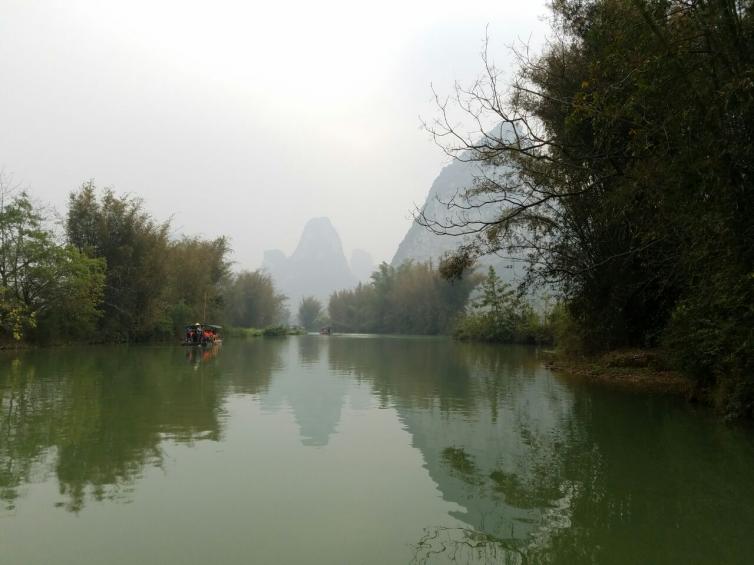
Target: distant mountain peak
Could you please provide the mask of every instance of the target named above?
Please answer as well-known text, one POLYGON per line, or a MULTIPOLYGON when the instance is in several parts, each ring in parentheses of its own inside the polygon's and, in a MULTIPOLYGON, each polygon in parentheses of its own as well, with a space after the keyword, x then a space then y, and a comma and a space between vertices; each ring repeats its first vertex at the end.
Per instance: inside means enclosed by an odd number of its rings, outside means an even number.
POLYGON ((290 309, 295 312, 302 297, 312 295, 326 304, 332 291, 354 287, 357 281, 346 259, 340 237, 329 218, 325 217, 317 217, 309 220, 305 225, 298 243, 292 255, 287 258, 280 251, 274 250, 266 252, 263 267, 269 271, 281 292, 288 296, 290 309))
MULTIPOLYGON (((471 161, 454 160, 443 168, 433 182, 421 210, 427 218, 446 223, 454 221, 462 221, 463 217, 469 217, 475 214, 481 219, 490 220, 498 211, 490 207, 484 207, 472 212, 449 208, 446 203, 473 186, 475 179, 484 172, 479 162, 471 161)), ((414 221, 400 244, 391 262, 392 266, 398 266, 408 260, 424 262, 432 260, 436 264, 445 254, 455 251, 460 245, 469 240, 468 236, 437 235, 414 221)), ((483 258, 479 264, 493 266, 501 277, 511 280, 520 276, 522 265, 493 256, 483 258)), ((489 143, 496 138, 512 136, 512 127, 502 124, 495 127, 487 134, 488 138, 479 141, 489 143)))
POLYGON ((328 217, 317 217, 309 220, 305 225, 298 244, 291 258, 310 259, 328 255, 339 260, 342 255, 344 265, 347 265, 343 251, 342 243, 338 233, 328 217))

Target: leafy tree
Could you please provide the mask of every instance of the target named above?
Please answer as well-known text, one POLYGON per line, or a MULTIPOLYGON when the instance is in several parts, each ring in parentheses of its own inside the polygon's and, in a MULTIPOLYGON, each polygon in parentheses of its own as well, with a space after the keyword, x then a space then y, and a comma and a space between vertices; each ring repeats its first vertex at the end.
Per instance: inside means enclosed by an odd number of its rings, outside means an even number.
POLYGON ((166 260, 170 246, 168 235, 169 223, 157 223, 144 209, 140 200, 127 196, 117 196, 111 189, 106 189, 98 200, 94 183, 88 182, 69 196, 69 209, 65 225, 68 241, 80 251, 94 258, 102 258, 107 266, 103 308, 104 312, 100 326, 101 338, 109 340, 138 340, 161 334, 168 334, 171 330, 168 315, 168 290, 169 264, 166 260))
POLYGON ((0 186, 0 323, 4 335, 18 341, 33 334, 64 339, 86 335, 99 317, 104 277, 104 265, 102 261, 88 258, 73 248, 58 244, 52 231, 45 226, 46 218, 32 203, 27 193, 21 192, 13 197, 6 186, 0 186))
POLYGON ((498 277, 493 267, 489 266, 487 277, 479 284, 477 297, 471 302, 469 310, 459 321, 455 329, 455 336, 465 340, 488 341, 507 343, 536 343, 552 341, 552 331, 547 322, 547 314, 541 320, 529 303, 522 299, 511 286, 498 277))
POLYGON ((262 328, 283 322, 286 315, 285 303, 286 297, 278 293, 270 275, 261 270, 250 272, 245 270, 231 278, 224 291, 224 297, 226 311, 225 316, 229 323, 235 326, 251 328, 262 328))
POLYGON ((299 306, 298 313, 298 319, 301 324, 306 330, 311 331, 317 328, 322 317, 323 311, 321 302, 314 297, 310 296, 303 298, 299 306))
POLYGON ((226 283, 230 275, 230 264, 227 257, 230 250, 227 239, 223 237, 212 240, 206 240, 195 237, 183 237, 182 239, 169 243, 167 254, 169 284, 167 299, 170 306, 170 316, 174 330, 178 330, 187 323, 198 320, 205 322, 222 319, 225 307, 223 294, 226 283))
POLYGON ((333 326, 340 331, 418 334, 443 334, 451 331, 456 318, 463 309, 470 293, 476 283, 476 278, 472 276, 455 281, 446 281, 431 263, 419 263, 407 262, 396 268, 382 263, 373 274, 371 285, 358 285, 355 289, 336 292, 330 297, 329 312, 333 326))
POLYGON ((530 58, 521 54, 510 95, 504 94, 500 73, 485 55, 486 76, 458 95, 477 131, 488 131, 481 139, 471 139, 456 129, 457 117, 443 105, 440 119, 431 129, 444 140, 455 142, 446 149, 461 159, 478 161, 485 171, 457 205, 463 210, 483 206, 497 210, 492 221, 443 223, 431 218, 419 218, 435 232, 477 235, 473 242, 463 245, 446 272, 453 275, 485 253, 524 253, 529 259, 529 282, 547 282, 561 289, 585 350, 667 344, 680 366, 707 384, 716 383, 733 392, 722 395, 729 413, 754 413, 754 241, 752 169, 754 161, 754 5, 749 1, 630 0, 558 0, 552 3, 554 38, 542 54, 530 58))
POLYGON ((107 265, 104 301, 104 315, 99 326, 100 338, 104 340, 141 340, 174 335, 184 324, 199 320, 220 320, 224 312, 223 294, 229 274, 229 243, 223 236, 212 241, 190 236, 171 241, 168 236, 169 223, 156 221, 144 210, 141 200, 126 196, 117 196, 110 188, 99 194, 93 183, 89 182, 70 195, 65 227, 69 242, 88 256, 102 259, 107 265))

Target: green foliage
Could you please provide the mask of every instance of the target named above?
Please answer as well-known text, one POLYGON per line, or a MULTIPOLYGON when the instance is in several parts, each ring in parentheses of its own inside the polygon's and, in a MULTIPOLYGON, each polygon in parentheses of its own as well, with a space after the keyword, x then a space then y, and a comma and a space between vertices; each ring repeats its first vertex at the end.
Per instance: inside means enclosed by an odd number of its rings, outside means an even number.
POLYGON ((303 297, 298 310, 298 317, 299 321, 305 330, 312 331, 324 325, 323 316, 323 310, 321 302, 314 297, 303 297))
POLYGON ((754 416, 754 283, 754 273, 736 275, 732 273, 708 273, 705 282, 706 292, 690 293, 677 304, 664 336, 663 344, 670 352, 675 365, 694 377, 706 387, 717 386, 719 390, 715 400, 722 413, 731 418, 744 415, 750 417, 754 416))
POLYGON ((157 334, 170 333, 167 326, 169 262, 165 260, 169 250, 168 223, 156 223, 143 208, 141 201, 127 196, 119 197, 107 188, 98 200, 94 185, 90 181, 70 195, 66 231, 69 242, 83 253, 91 257, 104 259, 107 266, 102 317, 99 330, 101 338, 105 340, 142 340, 157 334))
POLYGON ((230 250, 226 239, 204 240, 193 236, 171 241, 168 236, 169 223, 155 221, 144 209, 140 200, 126 196, 118 196, 108 188, 98 197, 96 186, 89 182, 70 195, 65 227, 69 242, 83 254, 104 261, 106 268, 103 308, 104 312, 98 328, 98 339, 105 341, 138 340, 176 335, 186 323, 219 319, 223 312, 222 285, 229 275, 228 254, 230 250))
POLYGON ((507 284, 498 277, 493 268, 489 267, 488 274, 477 289, 478 295, 471 303, 469 310, 459 321, 455 329, 455 337, 464 340, 497 342, 502 343, 549 343, 553 341, 552 328, 547 316, 541 319, 534 309, 507 284))
POLYGON ((563 293, 582 348, 588 351, 665 344, 682 367, 705 383, 736 382, 736 406, 725 411, 750 414, 754 388, 751 336, 754 259, 754 43, 754 5, 750 2, 690 2, 679 0, 559 0, 553 3, 554 40, 540 56, 523 60, 509 99, 501 106, 495 69, 472 87, 467 108, 475 120, 503 121, 505 134, 488 136, 482 143, 471 143, 471 157, 490 166, 467 196, 505 204, 496 221, 485 225, 475 243, 463 247, 457 262, 462 265, 472 256, 502 250, 528 253, 530 279, 557 284, 563 293))
POLYGON ((232 277, 224 288, 225 318, 231 325, 249 328, 255 328, 266 327, 286 322, 285 296, 277 293, 274 284, 270 275, 261 270, 252 272, 244 271, 232 277))
POLYGON ((4 339, 18 341, 29 338, 65 341, 87 334, 101 315, 100 307, 104 280, 104 265, 102 261, 88 258, 73 248, 59 244, 53 232, 45 226, 46 219, 41 211, 35 207, 24 191, 13 197, 4 185, 0 187, 0 329, 4 339))
POLYGON ((274 326, 267 327, 262 330, 262 335, 265 337, 279 337, 289 335, 289 327, 282 325, 274 326))
POLYGON ((256 337, 260 337, 263 335, 263 331, 259 329, 255 328, 245 328, 233 326, 228 326, 224 328, 223 334, 227 337, 239 337, 243 338, 256 337))
POLYGON ((230 275, 230 264, 227 257, 230 251, 227 239, 222 237, 211 240, 205 240, 195 237, 183 237, 182 239, 170 243, 167 254, 168 270, 167 302, 170 306, 170 319, 174 329, 180 329, 188 322, 200 320, 204 322, 223 319, 224 311, 224 285, 230 275))
POLYGON ((473 276, 465 277, 452 281, 447 280, 429 263, 407 262, 396 268, 383 263, 372 275, 372 282, 366 285, 361 284, 354 289, 335 292, 330 298, 329 315, 335 331, 369 333, 436 334, 450 333, 457 317, 461 313, 476 282, 473 276))

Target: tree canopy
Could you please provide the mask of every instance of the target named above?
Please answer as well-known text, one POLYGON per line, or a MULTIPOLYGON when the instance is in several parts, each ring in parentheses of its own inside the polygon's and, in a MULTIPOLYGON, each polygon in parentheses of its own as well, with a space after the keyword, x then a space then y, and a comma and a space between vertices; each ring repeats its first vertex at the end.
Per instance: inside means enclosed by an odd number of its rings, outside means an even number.
POLYGON ((469 276, 453 281, 445 280, 431 263, 406 262, 398 267, 392 267, 383 262, 372 275, 371 283, 358 285, 355 289, 339 291, 332 294, 329 303, 329 314, 333 327, 338 331, 346 331, 368 333, 436 334, 451 333, 456 320, 464 308, 476 281, 475 276, 469 276))
POLYGON ((45 216, 32 202, 28 194, 22 191, 15 194, 0 178, 0 326, 3 338, 17 341, 34 336, 38 338, 60 335, 67 339, 79 337, 91 331, 101 314, 100 305, 104 280, 104 263, 97 259, 91 259, 73 247, 59 243, 45 216))
MULTIPOLYGON (((561 289, 586 350, 667 344, 679 365, 708 383, 721 379, 748 384, 734 387, 754 391, 754 240, 752 173, 754 140, 754 26, 751 1, 611 0, 557 0, 552 4, 554 37, 541 55, 518 51, 519 69, 508 91, 502 86, 503 76, 485 55, 485 76, 467 90, 459 87, 457 100, 482 136, 466 137, 454 124, 451 105, 441 102, 440 119, 430 128, 457 158, 479 161, 485 171, 459 204, 491 206, 499 211, 491 221, 444 224, 428 217, 419 219, 437 232, 476 234, 445 266, 450 276, 472 263, 475 257, 489 253, 525 253, 529 263, 529 282, 547 282, 561 289)), ((752 411, 754 393, 738 394, 739 410, 752 411)))

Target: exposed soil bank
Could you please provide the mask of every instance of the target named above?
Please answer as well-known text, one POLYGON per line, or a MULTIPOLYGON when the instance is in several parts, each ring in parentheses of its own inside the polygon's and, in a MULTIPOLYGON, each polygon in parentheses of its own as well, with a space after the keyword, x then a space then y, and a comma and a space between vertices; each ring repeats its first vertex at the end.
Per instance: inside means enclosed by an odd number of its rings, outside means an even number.
POLYGON ((613 387, 631 391, 659 394, 670 394, 698 400, 695 383, 682 375, 665 367, 660 355, 655 352, 640 350, 614 351, 598 357, 575 357, 563 355, 553 352, 547 352, 546 366, 564 378, 613 387))

